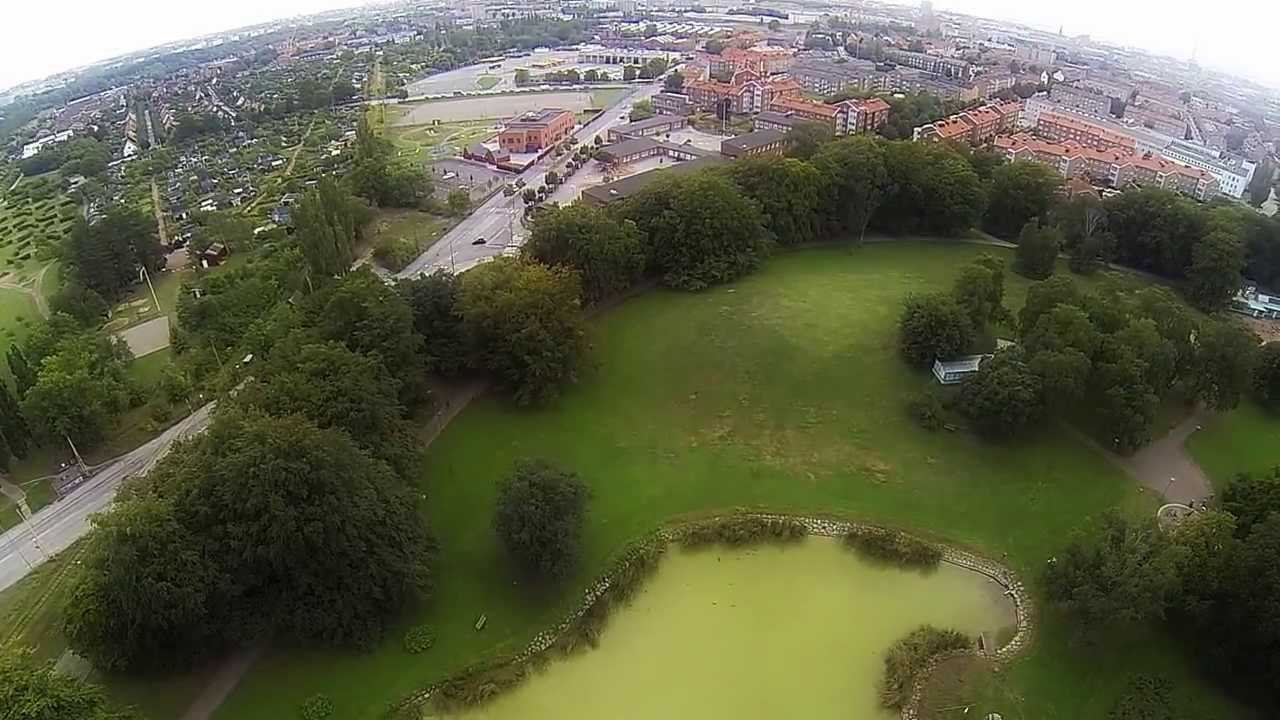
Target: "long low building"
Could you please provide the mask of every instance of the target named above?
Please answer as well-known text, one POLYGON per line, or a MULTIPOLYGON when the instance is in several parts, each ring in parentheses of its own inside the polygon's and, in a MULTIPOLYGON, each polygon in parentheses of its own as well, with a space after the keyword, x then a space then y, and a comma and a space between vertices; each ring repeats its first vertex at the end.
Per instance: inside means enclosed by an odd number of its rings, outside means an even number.
POLYGON ((664 168, 658 168, 614 181, 584 189, 581 194, 581 200, 587 205, 602 206, 628 198, 654 182, 673 175, 687 174, 725 162, 722 157, 709 156, 680 163, 664 168))
POLYGON ((687 127, 688 123, 686 117, 679 115, 658 115, 653 117, 610 128, 608 134, 610 142, 618 142, 626 138, 655 136, 664 134, 687 127))
POLYGON ((689 145, 684 145, 661 141, 648 137, 624 138, 618 142, 600 147, 597 156, 598 160, 610 164, 625 164, 651 157, 663 156, 679 161, 699 159, 714 154, 689 145))
POLYGON ((1021 103, 1014 101, 1001 101, 973 108, 925 125, 913 129, 913 140, 932 142, 957 142, 974 146, 989 143, 998 135, 1011 132, 1017 127, 1022 109, 1021 103))

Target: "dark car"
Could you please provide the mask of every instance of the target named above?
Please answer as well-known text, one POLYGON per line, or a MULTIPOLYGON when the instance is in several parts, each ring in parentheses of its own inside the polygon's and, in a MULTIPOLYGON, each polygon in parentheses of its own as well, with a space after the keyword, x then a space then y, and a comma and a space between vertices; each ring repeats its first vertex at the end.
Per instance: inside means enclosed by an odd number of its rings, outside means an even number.
POLYGON ((471 244, 474 245, 482 245, 486 244, 485 238, 478 238, 473 240, 471 244))

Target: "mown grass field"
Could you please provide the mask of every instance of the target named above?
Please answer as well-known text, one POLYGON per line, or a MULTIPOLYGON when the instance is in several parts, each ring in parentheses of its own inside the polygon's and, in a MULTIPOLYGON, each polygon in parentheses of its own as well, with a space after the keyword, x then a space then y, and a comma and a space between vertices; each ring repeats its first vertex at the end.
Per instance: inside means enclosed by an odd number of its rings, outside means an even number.
POLYGON ((1280 465, 1280 416, 1269 413, 1251 400, 1244 400, 1238 408, 1215 417, 1206 424, 1203 430, 1193 434, 1188 440, 1187 449, 1208 475, 1217 493, 1225 488, 1235 474, 1242 472, 1262 474, 1280 465))
MULTIPOLYGON (((626 544, 678 516, 742 507, 837 514, 883 523, 1001 557, 1034 585, 1042 566, 1086 519, 1111 508, 1150 513, 1156 502, 1106 459, 1051 423, 1017 444, 989 444, 962 433, 928 433, 913 425, 903 408, 907 395, 933 382, 927 373, 906 368, 895 352, 895 321, 907 293, 947 287, 964 263, 993 248, 902 242, 806 250, 775 257, 752 277, 701 294, 651 291, 604 313, 592 323, 590 362, 579 383, 551 407, 521 410, 492 395, 480 399, 457 418, 429 450, 421 484, 441 550, 435 566, 437 591, 376 648, 366 654, 275 648, 265 656, 216 715, 217 720, 271 720, 293 716, 304 698, 322 692, 334 699, 337 717, 370 720, 381 717, 389 703, 474 662, 517 650, 576 603, 583 589, 626 544), (491 526, 497 483, 518 458, 543 458, 577 472, 593 490, 579 570, 557 591, 526 587, 514 581, 491 526), (434 629, 437 645, 419 656, 401 649, 404 629, 424 622, 434 629), (472 627, 481 613, 489 619, 483 632, 472 627)), ((1012 720, 1103 720, 1133 672, 1168 674, 1189 717, 1249 717, 1197 674, 1190 659, 1161 632, 1138 630, 1082 646, 1070 624, 1046 612, 1032 651, 1000 676, 979 678, 972 699, 1012 720)), ((1006 305, 1020 308, 1027 282, 1010 274, 1006 305)), ((803 693, 797 693, 797 716, 803 715, 803 693)))

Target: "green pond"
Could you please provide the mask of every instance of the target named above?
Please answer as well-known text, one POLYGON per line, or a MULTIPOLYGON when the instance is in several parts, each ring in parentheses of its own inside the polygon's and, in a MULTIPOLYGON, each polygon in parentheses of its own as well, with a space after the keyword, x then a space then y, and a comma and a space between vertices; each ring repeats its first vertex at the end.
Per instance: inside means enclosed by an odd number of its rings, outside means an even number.
POLYGON ((949 627, 1002 642, 1012 636, 1014 607, 998 585, 981 575, 946 564, 929 573, 896 569, 862 559, 833 539, 813 537, 789 546, 764 546, 748 549, 670 550, 634 601, 611 617, 597 648, 554 661, 522 685, 484 705, 454 716, 468 720, 570 720, 682 718, 741 720, 745 718, 805 718, 809 720, 877 720, 897 717, 878 704, 877 687, 886 651, 895 641, 923 623, 949 627))

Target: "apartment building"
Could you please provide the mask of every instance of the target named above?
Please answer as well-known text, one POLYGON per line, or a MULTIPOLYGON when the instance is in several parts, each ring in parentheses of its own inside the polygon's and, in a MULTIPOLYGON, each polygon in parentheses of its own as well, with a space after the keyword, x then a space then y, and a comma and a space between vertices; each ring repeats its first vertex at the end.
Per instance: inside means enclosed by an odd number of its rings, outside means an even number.
POLYGON ((834 134, 841 135, 873 132, 887 121, 890 107, 884 100, 877 98, 848 100, 833 104, 829 104, 811 101, 797 96, 778 97, 770 104, 771 118, 779 114, 794 119, 816 122, 830 128, 834 134))
POLYGON ((989 143, 998 135, 1013 132, 1018 126, 1022 103, 1014 101, 1001 101, 980 106, 913 129, 913 141, 942 142, 953 141, 975 146, 989 143))
POLYGON ((775 100, 782 97, 799 97, 804 89, 792 78, 781 76, 762 78, 748 71, 740 71, 727 83, 712 79, 689 80, 685 82, 685 92, 693 108, 714 111, 722 107, 733 113, 753 113, 768 109, 775 100))
POLYGON ((886 59, 897 64, 921 70, 927 73, 949 79, 960 81, 971 81, 977 76, 977 67, 967 61, 905 50, 889 50, 886 54, 886 59))
POLYGON ((1036 134, 1046 139, 1061 142, 1069 141, 1087 147, 1103 150, 1116 148, 1133 152, 1137 149, 1133 136, 1116 131, 1105 125, 1090 121, 1082 117, 1055 110, 1039 112, 1035 128, 1036 134))
POLYGON ((795 52, 792 48, 765 46, 759 46, 743 49, 732 47, 726 48, 718 55, 709 55, 708 66, 712 75, 720 77, 744 70, 753 72, 762 77, 786 72, 792 64, 795 52))
POLYGON ((1072 85, 1064 83, 1057 83, 1052 86, 1049 92, 1049 97, 1055 104, 1073 109, 1080 113, 1101 118, 1109 117, 1111 108, 1111 99, 1105 95, 1072 85))

